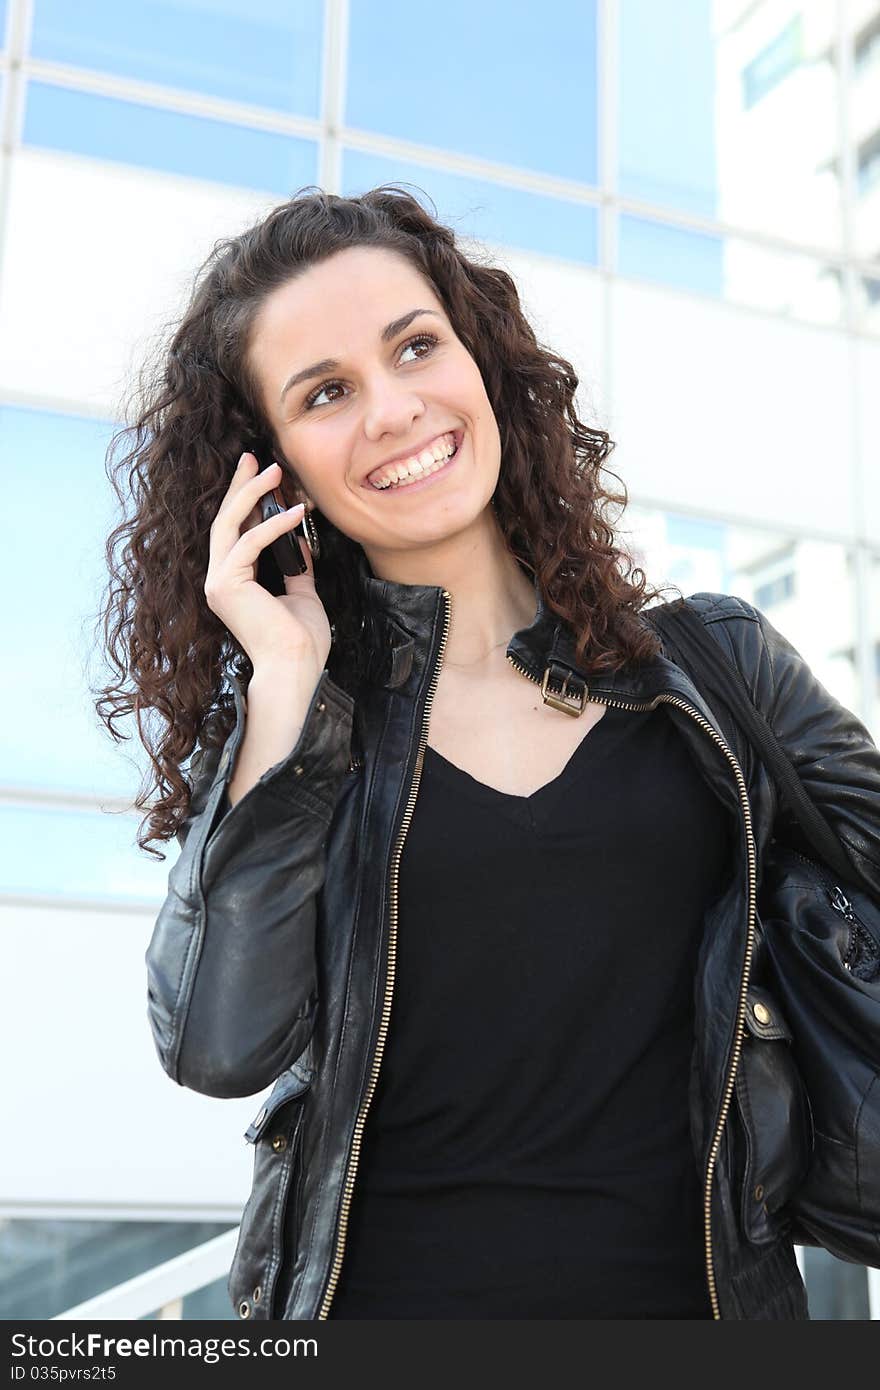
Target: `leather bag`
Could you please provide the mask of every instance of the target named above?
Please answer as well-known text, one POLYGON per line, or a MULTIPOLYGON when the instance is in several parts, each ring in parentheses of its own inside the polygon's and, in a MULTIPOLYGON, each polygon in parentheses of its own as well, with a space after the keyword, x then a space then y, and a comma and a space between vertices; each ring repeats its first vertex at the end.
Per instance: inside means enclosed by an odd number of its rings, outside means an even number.
MULTIPOLYGON (((865 889, 838 839, 806 793, 795 768, 752 699, 745 680, 688 602, 676 600, 641 612, 675 651, 675 657, 713 708, 724 706, 742 737, 748 739, 796 820, 812 856, 773 839, 759 865, 758 917, 760 957, 787 1024, 792 1055, 806 1089, 812 1115, 813 1148, 805 1176, 786 1200, 784 1209, 794 1243, 820 1246, 842 1260, 880 1268, 880 908, 865 889)), ((787 1115, 765 1113, 765 1124, 786 1125, 787 1115)), ((780 1085, 778 1110, 788 1104, 780 1085)), ((768 1090, 771 1107, 778 1088, 768 1090)))

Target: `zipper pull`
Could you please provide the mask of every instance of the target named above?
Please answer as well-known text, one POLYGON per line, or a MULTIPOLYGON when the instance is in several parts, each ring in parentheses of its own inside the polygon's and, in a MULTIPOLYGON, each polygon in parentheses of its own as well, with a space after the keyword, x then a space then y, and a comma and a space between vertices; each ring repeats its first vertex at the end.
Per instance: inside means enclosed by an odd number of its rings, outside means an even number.
MULTIPOLYGON (((849 923, 856 923, 851 903, 838 885, 834 885, 833 889, 828 894, 831 904, 849 923)), ((848 950, 842 962, 845 970, 852 972, 852 960, 857 942, 857 938, 854 928, 850 925, 850 938, 848 950)))
POLYGON ((844 916, 848 919, 853 919, 853 915, 852 905, 840 887, 835 885, 829 895, 832 906, 844 916))

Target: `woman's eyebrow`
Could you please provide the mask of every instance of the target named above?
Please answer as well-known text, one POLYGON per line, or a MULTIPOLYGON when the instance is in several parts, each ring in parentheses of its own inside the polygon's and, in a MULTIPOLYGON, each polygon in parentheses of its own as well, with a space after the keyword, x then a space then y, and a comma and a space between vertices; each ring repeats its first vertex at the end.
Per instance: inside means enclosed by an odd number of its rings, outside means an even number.
MULTIPOLYGON (((291 375, 285 383, 280 394, 279 404, 283 404, 284 398, 288 390, 301 382, 337 369, 340 365, 339 359, 327 358, 291 375)), ((380 339, 383 343, 390 341, 407 327, 419 315, 430 314, 439 318, 440 314, 430 309, 416 308, 394 320, 382 329, 380 339)))

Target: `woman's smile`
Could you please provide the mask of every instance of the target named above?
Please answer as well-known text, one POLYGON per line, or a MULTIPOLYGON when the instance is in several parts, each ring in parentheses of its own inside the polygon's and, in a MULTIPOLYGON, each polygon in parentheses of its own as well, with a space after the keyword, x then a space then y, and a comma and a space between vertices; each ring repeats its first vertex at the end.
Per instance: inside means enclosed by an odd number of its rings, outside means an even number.
POLYGON ((421 471, 412 473, 408 477, 393 479, 393 466, 389 471, 392 480, 379 483, 374 478, 383 476, 381 470, 375 470, 365 481, 364 485, 374 492, 381 492, 387 494, 405 489, 412 490, 427 486, 440 477, 449 474, 458 457, 465 431, 456 431, 450 436, 444 436, 448 441, 451 437, 453 446, 452 451, 445 459, 434 457, 430 463, 421 465, 421 471))

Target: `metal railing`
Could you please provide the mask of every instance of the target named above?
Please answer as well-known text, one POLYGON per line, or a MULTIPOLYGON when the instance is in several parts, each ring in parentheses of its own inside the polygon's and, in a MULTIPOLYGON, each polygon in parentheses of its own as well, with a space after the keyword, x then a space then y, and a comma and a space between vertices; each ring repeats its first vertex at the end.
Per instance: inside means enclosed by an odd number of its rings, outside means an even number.
POLYGON ((57 1315, 52 1320, 120 1320, 139 1319, 157 1312, 159 1319, 181 1319, 184 1298, 225 1276, 230 1268, 238 1235, 238 1227, 222 1234, 57 1315))

